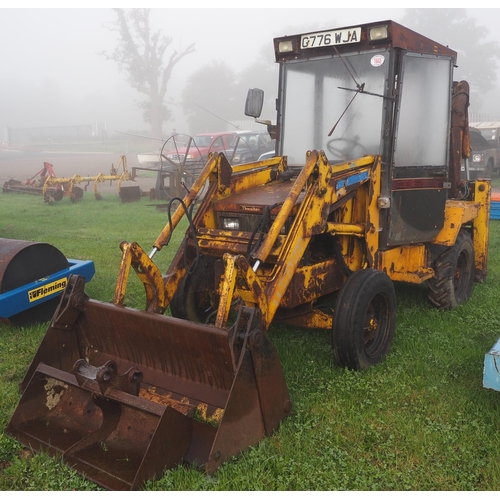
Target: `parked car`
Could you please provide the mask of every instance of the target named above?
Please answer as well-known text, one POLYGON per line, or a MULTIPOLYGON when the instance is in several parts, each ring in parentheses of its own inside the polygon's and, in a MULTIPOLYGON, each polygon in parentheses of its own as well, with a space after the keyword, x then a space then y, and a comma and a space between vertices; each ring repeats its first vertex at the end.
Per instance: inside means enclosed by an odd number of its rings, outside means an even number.
POLYGON ((246 163, 259 160, 262 154, 264 154, 272 150, 274 155, 275 141, 270 138, 268 131, 257 131, 253 132, 249 131, 237 132, 237 143, 234 144, 233 151, 228 158, 231 164, 233 165, 246 163))
POLYGON ((476 122, 470 123, 471 129, 476 129, 490 145, 491 150, 488 162, 492 162, 494 172, 500 172, 500 121, 493 122, 476 122))
POLYGON ((166 146, 162 152, 138 153, 138 161, 142 166, 157 167, 162 163, 164 167, 181 167, 201 169, 207 161, 209 153, 216 152, 223 152, 232 165, 240 164, 258 160, 262 154, 274 149, 275 141, 271 139, 267 131, 231 131, 227 132, 201 133, 192 137, 182 134, 178 134, 167 141, 166 146))
POLYGON ((167 151, 164 155, 170 160, 176 163, 182 163, 184 160, 186 165, 198 162, 205 163, 210 152, 223 152, 232 165, 250 162, 257 161, 261 154, 274 148, 274 142, 270 137, 267 131, 231 131, 229 132, 224 132, 197 134, 188 142, 184 148, 178 148, 167 151))
POLYGON ((472 181, 479 178, 487 178, 491 179, 493 170, 495 165, 495 150, 487 140, 483 136, 479 130, 470 128, 471 152, 469 166, 469 176, 472 181))
POLYGON ((258 159, 258 161, 260 161, 272 158, 276 156, 275 150, 271 150, 273 151, 269 151, 262 154, 260 156, 258 159))
POLYGON ((236 132, 217 132, 215 133, 206 133, 198 134, 192 137, 185 134, 177 134, 169 138, 165 143, 160 151, 156 152, 138 153, 138 160, 141 166, 158 168, 162 163, 164 167, 197 166, 205 163, 208 157, 209 152, 213 152, 226 151, 230 150, 230 145, 234 143, 236 136, 236 132))
POLYGON ((163 153, 167 159, 176 164, 189 166, 203 164, 207 161, 209 152, 224 152, 227 157, 236 140, 237 132, 216 132, 214 133, 202 133, 188 138, 184 140, 185 146, 177 147, 172 147, 167 151, 163 153))

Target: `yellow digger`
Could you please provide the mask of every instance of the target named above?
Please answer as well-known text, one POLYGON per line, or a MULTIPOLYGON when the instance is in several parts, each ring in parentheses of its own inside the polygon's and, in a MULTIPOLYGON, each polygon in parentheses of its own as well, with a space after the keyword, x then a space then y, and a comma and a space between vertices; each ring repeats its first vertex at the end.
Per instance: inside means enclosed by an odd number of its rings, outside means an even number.
POLYGON ((276 124, 259 119, 265 95, 258 89, 249 90, 245 113, 267 127, 276 144, 275 157, 233 167, 222 153, 211 155, 204 169, 176 208, 150 250, 145 251, 136 243, 121 243, 122 258, 113 302, 105 303, 86 297, 83 279, 72 277, 21 386, 23 394, 7 431, 33 450, 48 450, 95 482, 109 489, 134 489, 177 464, 188 463, 213 473, 221 463, 272 433, 289 413, 292 406, 278 355, 266 333, 272 322, 330 330, 334 360, 340 366, 362 371, 380 362, 389 350, 395 330, 396 296, 393 282, 427 283, 430 303, 440 309, 454 308, 471 297, 474 281, 482 282, 487 275, 490 181, 461 179, 461 167, 469 155, 467 108, 469 104, 468 83, 452 81, 457 53, 390 20, 274 39, 274 49, 280 68, 276 124), (173 231, 185 216, 189 224, 182 243, 165 274, 154 263, 155 254, 168 245, 173 231), (143 283, 147 302, 144 312, 126 307, 126 286, 132 269, 143 283))

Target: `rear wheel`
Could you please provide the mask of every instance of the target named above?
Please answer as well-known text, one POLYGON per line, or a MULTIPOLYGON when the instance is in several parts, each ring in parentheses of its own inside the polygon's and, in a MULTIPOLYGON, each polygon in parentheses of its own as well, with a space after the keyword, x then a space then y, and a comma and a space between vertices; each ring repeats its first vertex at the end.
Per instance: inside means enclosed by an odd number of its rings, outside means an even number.
POLYGON ((332 345, 336 364, 355 370, 363 370, 379 363, 389 351, 395 329, 396 301, 394 286, 390 278, 383 272, 373 269, 362 269, 352 274, 339 293, 336 306, 332 332, 332 345))
POLYGON ((436 260, 433 266, 436 275, 428 281, 429 292, 428 297, 431 303, 440 310, 452 309, 469 299, 471 295, 474 281, 475 265, 474 249, 472 240, 468 232, 461 230, 454 245, 439 256, 436 260))

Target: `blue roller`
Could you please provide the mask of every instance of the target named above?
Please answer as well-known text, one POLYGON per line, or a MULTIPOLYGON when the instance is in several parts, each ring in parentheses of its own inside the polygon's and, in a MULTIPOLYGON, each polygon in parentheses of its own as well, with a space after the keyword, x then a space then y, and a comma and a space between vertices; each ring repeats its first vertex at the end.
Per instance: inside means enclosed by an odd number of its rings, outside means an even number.
POLYGON ((483 379, 483 386, 486 388, 492 389, 500 392, 500 337, 495 344, 489 352, 485 356, 484 362, 483 379))
POLYGON ((0 317, 4 318, 8 318, 48 301, 60 295, 66 286, 70 274, 83 275, 88 283, 95 273, 94 262, 68 259, 70 267, 7 292, 0 294, 0 317))
POLYGON ((87 282, 92 278, 95 272, 93 261, 73 260, 67 259, 60 250, 47 243, 43 243, 0 238, 0 321, 20 326, 26 324, 47 321, 51 318, 58 304, 60 295, 67 285, 69 276, 73 274, 83 276, 87 282))

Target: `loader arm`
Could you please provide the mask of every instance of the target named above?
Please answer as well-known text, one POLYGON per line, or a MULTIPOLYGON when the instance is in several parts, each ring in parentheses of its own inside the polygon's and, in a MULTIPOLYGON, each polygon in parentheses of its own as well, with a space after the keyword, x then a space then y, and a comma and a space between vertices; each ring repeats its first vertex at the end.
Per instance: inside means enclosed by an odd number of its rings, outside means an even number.
POLYGON ((229 179, 231 172, 231 168, 224 155, 211 155, 206 165, 192 186, 190 190, 185 196, 181 203, 175 211, 171 218, 158 237, 153 245, 152 255, 163 248, 169 241, 173 231, 194 201, 206 182, 212 174, 217 179, 218 189, 223 189, 229 179))
MULTIPOLYGON (((225 271, 219 287, 220 301, 216 326, 225 327, 233 296, 241 298, 247 306, 252 305, 262 312, 262 328, 265 332, 272 321, 284 295, 299 267, 300 263, 313 236, 324 233, 335 234, 364 238, 367 224, 363 223, 357 224, 327 222, 328 214, 342 206, 354 193, 358 187, 372 179, 372 171, 378 171, 379 164, 376 157, 367 157, 336 167, 330 166, 323 152, 309 152, 306 164, 298 176, 260 247, 253 250, 247 258, 242 255, 224 255, 225 271), (279 243, 280 250, 274 265, 263 272, 259 272, 259 263, 265 262, 280 237, 280 232, 299 196, 304 191, 303 196, 292 226, 285 240, 279 243), (254 264, 250 265, 252 257, 254 264)), ((304 267, 303 273, 308 273, 307 265, 304 267)), ((323 318, 323 323, 332 320, 323 318)))

